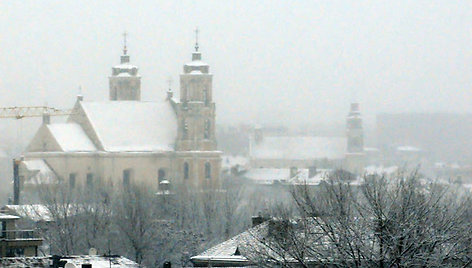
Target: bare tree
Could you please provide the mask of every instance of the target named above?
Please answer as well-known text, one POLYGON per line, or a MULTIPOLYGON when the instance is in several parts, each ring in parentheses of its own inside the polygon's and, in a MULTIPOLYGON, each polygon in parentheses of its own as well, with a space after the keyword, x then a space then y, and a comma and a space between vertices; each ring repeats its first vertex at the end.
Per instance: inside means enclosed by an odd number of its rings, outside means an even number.
POLYGON ((413 266, 430 267, 449 266, 453 267, 470 265, 472 260, 472 237, 469 231, 471 225, 470 208, 471 202, 469 193, 461 193, 448 187, 422 179, 416 171, 409 174, 401 173, 396 177, 374 176, 365 177, 363 185, 350 185, 351 181, 339 173, 317 188, 311 188, 306 185, 292 189, 292 195, 299 212, 299 218, 295 221, 283 217, 268 227, 266 235, 257 237, 259 243, 249 250, 251 258, 261 265, 271 266, 275 263, 285 266, 309 267, 319 265, 342 267, 409 267, 413 266))

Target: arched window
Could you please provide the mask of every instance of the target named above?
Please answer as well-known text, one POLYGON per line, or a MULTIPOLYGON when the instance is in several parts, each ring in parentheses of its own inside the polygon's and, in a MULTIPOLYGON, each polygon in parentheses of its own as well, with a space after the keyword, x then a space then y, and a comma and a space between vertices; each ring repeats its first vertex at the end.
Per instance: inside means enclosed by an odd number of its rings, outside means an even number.
POLYGON ((207 179, 211 179, 211 164, 208 162, 206 162, 205 165, 205 178, 207 179))
POLYGON ((189 168, 189 164, 186 162, 185 161, 183 168, 184 179, 189 179, 189 172, 190 172, 189 168))
POLYGON ((158 182, 161 183, 164 179, 165 181, 166 174, 165 170, 161 168, 161 169, 158 170, 158 182))
POLYGON ((205 139, 209 139, 210 138, 210 134, 211 124, 210 120, 206 119, 205 121, 204 132, 204 137, 205 139))

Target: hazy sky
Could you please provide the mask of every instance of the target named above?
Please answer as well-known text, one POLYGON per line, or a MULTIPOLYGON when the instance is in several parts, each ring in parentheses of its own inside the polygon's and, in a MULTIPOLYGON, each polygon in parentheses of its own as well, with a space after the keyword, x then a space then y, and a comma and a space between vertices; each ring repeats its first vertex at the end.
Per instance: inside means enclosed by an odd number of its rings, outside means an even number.
POLYGON ((217 119, 219 123, 239 122, 262 123, 298 123, 343 122, 349 103, 356 98, 361 103, 363 112, 370 119, 378 112, 407 111, 429 111, 472 112, 472 53, 472 2, 468 1, 205 1, 43 1, 11 1, 1 0, 0 8, 0 106, 48 104, 55 107, 70 108, 74 102, 80 84, 86 100, 106 100, 108 96, 108 79, 112 66, 118 64, 122 48, 122 32, 129 32, 129 51, 132 63, 139 66, 142 77, 142 98, 149 101, 164 97, 169 75, 174 79, 173 88, 178 90, 178 80, 184 63, 190 60, 194 44, 194 27, 200 27, 200 48, 214 75, 214 94, 217 105, 217 119))

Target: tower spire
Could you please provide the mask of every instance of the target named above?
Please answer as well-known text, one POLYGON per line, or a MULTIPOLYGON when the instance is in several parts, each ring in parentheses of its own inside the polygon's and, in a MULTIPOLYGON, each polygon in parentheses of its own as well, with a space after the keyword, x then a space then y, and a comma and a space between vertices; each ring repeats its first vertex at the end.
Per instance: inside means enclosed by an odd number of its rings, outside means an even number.
POLYGON ((129 63, 130 61, 130 57, 131 56, 127 55, 127 41, 128 33, 125 31, 123 34, 123 55, 121 57, 121 64, 129 63))
POLYGON ((199 47, 198 40, 198 36, 199 32, 198 25, 195 30, 195 41, 196 39, 195 46, 195 51, 198 52, 199 47))
POLYGON ((127 37, 128 33, 125 31, 123 34, 123 54, 126 55, 127 55, 127 37))

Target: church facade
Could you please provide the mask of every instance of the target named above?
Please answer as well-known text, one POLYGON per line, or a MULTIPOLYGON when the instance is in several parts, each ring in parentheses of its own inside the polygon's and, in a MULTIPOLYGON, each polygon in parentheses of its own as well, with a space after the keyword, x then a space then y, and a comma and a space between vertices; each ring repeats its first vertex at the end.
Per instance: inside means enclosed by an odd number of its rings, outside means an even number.
POLYGON ((65 123, 50 123, 49 117, 45 115, 42 124, 20 160, 20 178, 26 183, 46 183, 57 181, 68 183, 70 187, 91 187, 102 184, 115 185, 141 184, 157 188, 161 186, 178 182, 200 187, 218 187, 221 164, 221 152, 217 150, 215 131, 215 104, 212 97, 212 77, 208 64, 204 62, 196 44, 191 61, 183 65, 183 72, 180 76, 180 98, 176 99, 171 89, 159 101, 141 101, 141 79, 136 66, 132 65, 125 45, 120 64, 112 68, 112 74, 109 78, 109 101, 86 101, 79 95, 71 113, 65 123))

